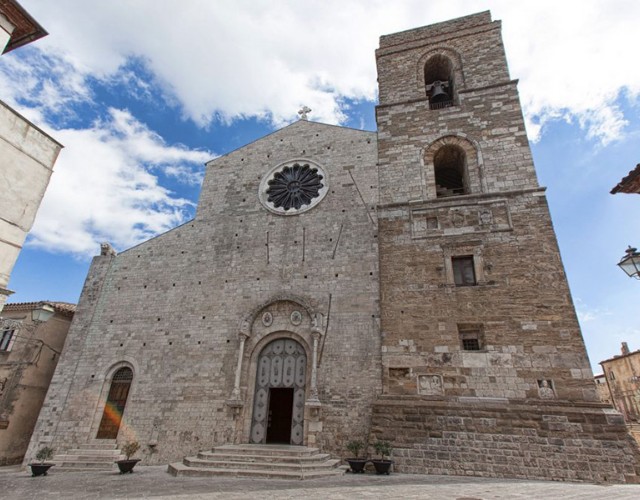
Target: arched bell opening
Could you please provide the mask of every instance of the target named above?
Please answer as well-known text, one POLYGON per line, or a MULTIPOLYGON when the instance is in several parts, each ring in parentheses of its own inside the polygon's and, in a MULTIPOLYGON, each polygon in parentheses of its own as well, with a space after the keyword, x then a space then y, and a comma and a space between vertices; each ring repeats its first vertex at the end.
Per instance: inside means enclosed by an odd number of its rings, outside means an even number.
POLYGON ((122 367, 113 374, 109 391, 96 437, 98 439, 116 439, 121 426, 122 418, 125 408, 133 379, 133 372, 131 368, 127 367, 122 367))
POLYGON ((452 106, 454 105, 454 89, 453 64, 449 58, 441 54, 436 54, 429 58, 424 67, 424 78, 426 94, 429 99, 429 105, 430 109, 439 109, 452 106))
POLYGON ((261 350, 257 361, 252 420, 249 441, 254 444, 281 444, 304 445, 304 423, 305 395, 307 375, 307 356, 304 347, 293 338, 279 338, 270 342, 261 350))
POLYGON ((466 162, 466 155, 463 149, 457 146, 448 144, 441 147, 434 155, 434 168, 436 187, 436 197, 445 197, 463 195, 468 193, 467 167, 466 162))

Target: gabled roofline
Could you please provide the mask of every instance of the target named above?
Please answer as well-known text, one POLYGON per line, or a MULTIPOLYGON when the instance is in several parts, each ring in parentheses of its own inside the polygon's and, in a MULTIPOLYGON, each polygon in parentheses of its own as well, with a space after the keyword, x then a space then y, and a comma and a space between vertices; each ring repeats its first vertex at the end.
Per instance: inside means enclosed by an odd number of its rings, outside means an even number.
POLYGON ((640 180, 640 163, 635 168, 628 173, 610 192, 610 194, 623 193, 636 193, 640 194, 640 186, 634 190, 630 184, 636 180, 636 179, 640 180))
POLYGON ((55 312, 68 317, 73 317, 76 309, 76 304, 65 302, 59 302, 44 300, 42 301, 32 302, 8 303, 4 305, 3 311, 9 312, 30 311, 37 307, 41 302, 45 302, 52 305, 55 312))
POLYGON ((15 0, 0 0, 0 13, 5 16, 10 23, 15 26, 14 30, 7 45, 3 51, 3 55, 15 49, 48 35, 48 33, 19 3, 15 0))
POLYGON ((288 128, 295 126, 302 122, 309 124, 314 124, 310 126, 330 127, 348 130, 356 132, 360 132, 364 134, 377 135, 377 131, 370 131, 337 125, 329 124, 307 120, 300 119, 298 120, 258 138, 234 149, 209 161, 205 163, 205 166, 209 166, 210 164, 228 156, 244 148, 283 131, 288 128))
POLYGON ((600 365, 616 360, 629 357, 640 354, 640 349, 638 350, 632 351, 626 354, 622 354, 616 355, 612 357, 599 362, 600 365))

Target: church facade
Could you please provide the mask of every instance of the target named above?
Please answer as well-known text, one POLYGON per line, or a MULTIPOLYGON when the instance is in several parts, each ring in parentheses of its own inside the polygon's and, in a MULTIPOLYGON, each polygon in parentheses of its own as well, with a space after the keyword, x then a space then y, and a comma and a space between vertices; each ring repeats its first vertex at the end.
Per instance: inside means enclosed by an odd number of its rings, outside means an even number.
POLYGON ((92 263, 65 347, 30 446, 31 455, 45 443, 61 451, 99 440, 139 440, 146 464, 167 463, 219 444, 281 443, 312 446, 343 457, 347 440, 391 440, 397 470, 407 472, 580 480, 635 481, 637 450, 619 414, 598 402, 589 363, 565 276, 544 193, 537 181, 515 82, 509 77, 499 24, 487 12, 383 37, 376 54, 379 86, 376 133, 301 120, 209 163, 195 219, 118 255, 106 244, 92 263))

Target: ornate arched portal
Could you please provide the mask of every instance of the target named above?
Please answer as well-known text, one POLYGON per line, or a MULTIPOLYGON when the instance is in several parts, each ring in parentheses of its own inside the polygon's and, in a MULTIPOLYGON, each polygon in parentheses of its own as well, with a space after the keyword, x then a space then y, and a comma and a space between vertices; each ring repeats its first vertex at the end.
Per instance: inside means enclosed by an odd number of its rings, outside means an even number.
POLYGON ((278 443, 302 445, 304 437, 304 414, 307 358, 305 350, 301 344, 291 338, 280 338, 269 343, 262 350, 258 358, 250 438, 250 443, 278 443))

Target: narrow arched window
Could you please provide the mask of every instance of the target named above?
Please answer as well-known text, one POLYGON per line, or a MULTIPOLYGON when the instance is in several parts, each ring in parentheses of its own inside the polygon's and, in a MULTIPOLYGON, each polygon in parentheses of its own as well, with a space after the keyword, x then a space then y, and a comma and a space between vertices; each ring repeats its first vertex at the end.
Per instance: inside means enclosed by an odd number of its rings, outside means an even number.
POLYGON ((454 89, 453 64, 449 58, 441 54, 437 54, 428 59, 425 65, 424 72, 426 93, 429 100, 429 105, 430 109, 438 109, 453 106, 454 102, 454 89))
POLYGON ((113 376, 109 392, 96 438, 99 439, 116 439, 118 434, 133 377, 133 373, 131 369, 127 367, 123 367, 116 371, 113 376))
POLYGON ((466 157, 464 150, 458 146, 452 145, 445 145, 438 150, 434 156, 434 168, 436 187, 436 193, 437 197, 442 197, 462 195, 468 193, 468 189, 466 157))

